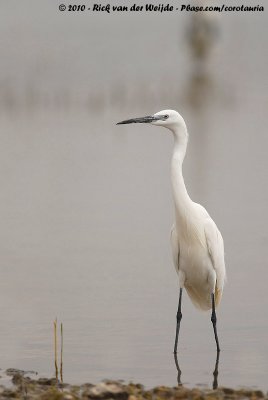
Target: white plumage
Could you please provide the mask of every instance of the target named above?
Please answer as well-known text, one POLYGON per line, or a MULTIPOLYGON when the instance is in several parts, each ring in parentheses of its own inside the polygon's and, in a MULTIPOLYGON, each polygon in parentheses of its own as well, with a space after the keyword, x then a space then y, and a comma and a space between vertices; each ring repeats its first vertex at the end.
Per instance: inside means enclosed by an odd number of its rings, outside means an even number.
POLYGON ((174 139, 174 148, 171 163, 171 178, 175 211, 175 221, 171 233, 171 244, 174 264, 179 277, 180 295, 177 317, 177 326, 174 352, 177 352, 177 344, 181 318, 181 301, 182 289, 185 288, 194 305, 203 310, 213 309, 211 319, 213 326, 218 351, 220 350, 217 335, 215 305, 217 306, 221 299, 226 274, 225 270, 224 253, 224 246, 221 234, 216 225, 204 207, 192 201, 189 196, 185 186, 182 171, 182 166, 187 147, 188 137, 186 125, 182 117, 178 112, 171 110, 163 110, 151 116, 136 118, 120 122, 119 124, 138 123, 149 123, 167 128, 173 133, 174 139))

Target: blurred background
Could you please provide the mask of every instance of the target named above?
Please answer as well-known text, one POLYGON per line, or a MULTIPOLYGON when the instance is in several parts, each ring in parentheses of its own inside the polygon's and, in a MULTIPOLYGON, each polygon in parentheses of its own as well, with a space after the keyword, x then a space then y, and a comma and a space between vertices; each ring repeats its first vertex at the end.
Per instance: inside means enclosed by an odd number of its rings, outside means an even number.
MULTIPOLYGON (((63 377, 69 383, 97 382, 105 378, 131 380, 150 386, 162 384, 176 385, 177 374, 172 354, 179 287, 171 256, 169 238, 173 215, 169 167, 173 142, 168 130, 147 126, 115 126, 116 122, 127 118, 148 115, 167 108, 178 110, 185 117, 190 137, 184 168, 185 181, 192 199, 204 205, 217 223, 225 240, 228 280, 218 315, 218 328, 222 349, 219 365, 219 385, 256 386, 267 389, 268 350, 267 291, 267 177, 268 35, 267 12, 205 13, 122 13, 60 12, 56 1, 10 0, 1 4, 0 23, 0 138, 1 221, 0 226, 0 368, 4 370, 9 367, 34 370, 42 376, 54 375, 53 320, 57 317, 64 327, 63 377)), ((211 384, 216 354, 210 314, 197 312, 185 294, 183 301, 183 318, 181 327, 179 360, 182 382, 188 385, 211 384)))

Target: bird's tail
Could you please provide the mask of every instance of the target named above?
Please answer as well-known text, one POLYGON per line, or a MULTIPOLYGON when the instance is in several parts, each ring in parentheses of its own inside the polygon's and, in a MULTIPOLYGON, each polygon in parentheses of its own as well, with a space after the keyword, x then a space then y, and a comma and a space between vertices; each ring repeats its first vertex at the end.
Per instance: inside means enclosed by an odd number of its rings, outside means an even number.
MULTIPOLYGON (((205 293, 203 296, 197 291, 192 287, 186 287, 187 292, 193 304, 199 309, 206 311, 210 310, 212 307, 211 299, 211 295, 209 293, 205 293)), ((219 304, 221 300, 222 294, 222 290, 220 290, 216 285, 215 292, 215 306, 217 307, 219 304)))
POLYGON ((222 290, 220 290, 216 285, 215 292, 215 306, 217 307, 220 303, 222 295, 222 290))

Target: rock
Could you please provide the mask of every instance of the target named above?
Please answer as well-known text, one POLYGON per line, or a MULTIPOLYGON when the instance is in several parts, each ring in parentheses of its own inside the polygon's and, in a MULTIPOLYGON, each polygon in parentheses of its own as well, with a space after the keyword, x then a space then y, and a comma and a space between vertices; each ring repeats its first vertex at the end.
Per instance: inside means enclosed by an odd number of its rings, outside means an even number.
POLYGON ((37 375, 37 372, 35 371, 26 371, 14 368, 10 368, 5 371, 5 372, 7 376, 11 376, 18 375, 18 374, 23 376, 28 374, 32 374, 37 375))
POLYGON ((5 371, 6 375, 11 376, 12 376, 20 374, 18 375, 24 375, 24 371, 22 370, 17 369, 13 368, 10 368, 5 371))
POLYGON ((226 394, 229 395, 234 393, 234 389, 228 388, 224 388, 220 389, 226 394))
POLYGON ((4 389, 1 393, 1 398, 5 399, 8 398, 16 398, 18 397, 16 391, 14 391, 10 389, 4 389))
POLYGON ((40 378, 36 381, 39 385, 50 386, 56 386, 58 384, 58 380, 55 378, 40 378))
POLYGON ((11 368, 7 370, 7 375, 12 377, 12 382, 15 386, 11 389, 0 385, 0 400, 7 400, 13 398, 23 400, 106 400, 250 400, 268 400, 268 396, 264 394, 261 390, 251 389, 250 388, 244 389, 221 388, 214 390, 204 387, 198 387, 190 389, 183 386, 173 387, 160 386, 149 390, 144 389, 142 385, 132 383, 124 384, 120 381, 106 381, 96 385, 89 384, 79 385, 69 385, 61 383, 56 378, 44 378, 34 379, 24 375, 30 372, 11 368))
POLYGON ((256 390, 253 392, 256 397, 259 398, 263 398, 264 397, 264 393, 263 392, 259 390, 256 390))
POLYGON ((24 379, 23 377, 24 376, 19 373, 15 373, 12 377, 12 382, 14 385, 18 385, 22 384, 24 379))
POLYGON ((138 398, 134 395, 129 395, 128 400, 138 400, 138 398))
POLYGON ((86 394, 84 391, 83 397, 85 394, 88 398, 97 399, 114 399, 127 400, 129 394, 125 386, 117 382, 103 382, 99 384, 91 387, 86 390, 86 394))

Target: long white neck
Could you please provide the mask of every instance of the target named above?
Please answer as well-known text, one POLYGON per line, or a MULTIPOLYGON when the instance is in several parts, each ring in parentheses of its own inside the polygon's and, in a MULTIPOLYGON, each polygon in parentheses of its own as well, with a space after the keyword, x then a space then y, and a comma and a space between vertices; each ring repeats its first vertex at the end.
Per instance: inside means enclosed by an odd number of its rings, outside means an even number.
POLYGON ((176 219, 184 217, 186 212, 191 208, 192 202, 190 198, 186 189, 183 177, 182 170, 182 166, 186 151, 187 147, 188 137, 186 127, 185 126, 173 130, 174 138, 174 148, 172 157, 171 162, 171 179, 173 192, 173 196, 175 205, 176 219))
POLYGON ((204 247, 206 243, 202 227, 199 221, 199 215, 196 211, 194 203, 189 196, 185 186, 182 171, 182 166, 187 147, 188 137, 186 126, 182 126, 177 131, 173 129, 174 139, 174 148, 171 163, 171 176, 173 195, 175 206, 176 229, 179 236, 179 240, 184 240, 188 243, 198 242, 204 247))

